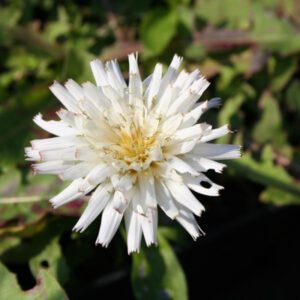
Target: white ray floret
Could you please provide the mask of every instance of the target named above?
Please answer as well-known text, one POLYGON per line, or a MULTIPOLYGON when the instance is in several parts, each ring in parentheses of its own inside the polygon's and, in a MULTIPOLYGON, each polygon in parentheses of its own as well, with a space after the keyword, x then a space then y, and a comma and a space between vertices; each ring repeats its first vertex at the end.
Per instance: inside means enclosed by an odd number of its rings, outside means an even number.
POLYGON ((202 114, 211 108, 220 107, 220 98, 197 103, 209 83, 197 69, 190 73, 179 69, 183 58, 175 55, 165 74, 161 64, 156 65, 152 74, 142 81, 138 65, 138 54, 129 54, 129 81, 127 85, 116 59, 103 63, 97 59, 91 62, 91 69, 97 85, 87 82, 80 85, 70 78, 64 85, 54 82, 49 88, 64 107, 57 112, 59 120, 45 121, 40 114, 33 118, 36 124, 54 136, 46 139, 34 140, 25 150, 27 160, 38 161, 32 166, 36 173, 58 175, 61 179, 72 181, 65 189, 50 200, 55 208, 91 194, 85 209, 73 229, 82 232, 102 213, 102 218, 96 243, 107 247, 115 234, 124 216, 126 226, 128 253, 139 251, 143 235, 147 246, 157 243, 157 228, 159 207, 170 218, 178 221, 195 240, 204 233, 197 223, 195 216, 200 216, 205 209, 193 192, 215 197, 223 187, 214 183, 202 173, 211 170, 221 173, 226 164, 217 161, 240 157, 240 147, 233 145, 212 144, 211 141, 231 132, 227 125, 214 129, 207 123, 197 123, 202 114))

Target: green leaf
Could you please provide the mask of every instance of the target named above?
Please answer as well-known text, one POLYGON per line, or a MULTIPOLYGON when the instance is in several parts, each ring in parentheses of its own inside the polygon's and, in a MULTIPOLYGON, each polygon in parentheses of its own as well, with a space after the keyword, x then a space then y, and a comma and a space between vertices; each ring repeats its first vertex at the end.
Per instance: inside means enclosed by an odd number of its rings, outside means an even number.
POLYGON ((178 8, 179 18, 180 22, 186 29, 191 34, 192 34, 194 26, 194 12, 193 10, 188 8, 184 6, 178 8))
MULTIPOLYGON (((8 263, 16 263, 20 264, 28 263, 32 259, 37 256, 41 255, 45 250, 49 255, 50 251, 53 254, 50 262, 56 260, 52 257, 58 257, 59 249, 53 245, 49 246, 50 243, 57 238, 64 232, 70 229, 71 226, 74 225, 74 220, 71 218, 64 218, 52 217, 44 220, 31 226, 27 226, 26 229, 20 232, 14 232, 14 236, 21 238, 26 238, 26 242, 19 243, 18 241, 7 241, 8 245, 3 250, 1 254, 1 261, 8 263), (50 249, 47 249, 48 245, 50 249)), ((10 237, 8 234, 0 237, 1 239, 5 239, 10 237)), ((51 265, 48 263, 49 267, 51 265)), ((60 271, 62 274, 64 273, 60 271)))
POLYGON ((30 299, 21 289, 18 284, 17 281, 15 274, 9 272, 9 271, 1 262, 0 265, 0 279, 1 277, 0 286, 0 298, 4 300, 14 299, 15 300, 19 300, 30 299))
POLYGON ((174 7, 178 6, 182 4, 184 5, 188 5, 189 4, 191 0, 164 0, 171 6, 169 7, 174 7))
POLYGON ((29 295, 29 299, 40 299, 63 300, 67 300, 68 298, 64 290, 63 289, 56 280, 47 270, 41 269, 38 276, 37 275, 37 280, 39 284, 32 290, 26 293, 30 294, 29 295))
POLYGON ((263 161, 257 161, 253 159, 249 153, 243 155, 243 157, 237 160, 228 161, 227 164, 230 168, 233 168, 236 172, 242 176, 260 184, 280 189, 286 192, 288 192, 299 197, 300 193, 300 186, 293 182, 293 178, 287 173, 283 167, 273 164, 272 159, 272 151, 270 147, 266 147, 267 152, 265 151, 263 161), (268 157, 268 160, 265 158, 268 157))
POLYGON ((300 197, 277 188, 272 187, 268 187, 267 189, 260 194, 260 200, 265 203, 269 203, 280 206, 283 205, 298 204, 299 206, 300 202, 300 197))
POLYGON ((273 92, 278 92, 284 88, 290 80, 293 75, 297 69, 298 61, 296 57, 289 57, 285 58, 279 57, 281 58, 276 59, 272 57, 269 64, 270 72, 272 77, 270 83, 271 88, 273 92))
POLYGON ((6 169, 0 177, 0 231, 2 234, 6 230, 14 229, 18 231, 23 229, 27 226, 38 222, 52 209, 48 201, 63 185, 57 177, 52 175, 35 176, 30 173, 27 177, 26 183, 21 182, 21 174, 19 170, 15 169, 6 169))
POLYGON ((153 55, 157 55, 161 53, 167 46, 176 33, 178 20, 178 15, 176 10, 170 10, 162 8, 158 8, 151 11, 144 17, 141 27, 141 39, 147 51, 149 56, 153 55))
POLYGON ((61 251, 61 248, 58 241, 58 236, 51 241, 49 239, 49 242, 46 246, 40 253, 30 260, 30 267, 33 274, 37 275, 40 268, 46 265, 49 272, 56 278, 57 278, 60 283, 64 283, 67 281, 69 274, 69 270, 61 251))
POLYGON ((8 169, 4 171, 3 175, 0 176, 0 192, 1 198, 4 196, 15 194, 19 188, 21 181, 21 172, 16 169, 8 169))
POLYGON ((204 58, 206 53, 204 48, 203 45, 199 44, 191 44, 191 45, 186 47, 184 55, 189 59, 200 60, 204 58))
POLYGON ((185 230, 180 225, 176 224, 174 225, 176 226, 159 226, 159 230, 160 234, 164 236, 164 238, 171 242, 175 242, 178 245, 185 247, 189 246, 193 242, 188 235, 187 235, 185 230))
POLYGON ((132 278, 132 282, 135 296, 137 300, 162 300, 166 299, 179 300, 187 300, 188 298, 187 286, 184 272, 179 263, 173 250, 161 233, 159 233, 158 236, 159 246, 149 248, 143 247, 141 254, 133 254, 132 278))
POLYGON ((48 41, 52 41, 53 42, 60 36, 67 35, 69 32, 71 28, 71 24, 69 20, 68 21, 68 16, 64 7, 59 7, 58 10, 58 19, 54 22, 50 22, 48 23, 44 33, 47 38, 48 41))
POLYGON ((16 247, 20 245, 21 241, 22 240, 18 237, 10 236, 3 236, 1 237, 0 250, 0 255, 1 255, 10 249, 16 247))
POLYGON ((286 141, 286 137, 282 127, 282 119, 281 112, 279 107, 278 102, 272 95, 268 93, 264 93, 260 99, 260 103, 263 109, 262 115, 260 120, 256 125, 253 131, 253 137, 257 142, 261 143, 274 142, 278 145, 283 145, 286 141))
POLYGON ((299 98, 300 92, 300 81, 298 80, 294 80, 288 88, 287 91, 286 97, 287 105, 290 110, 295 112, 299 114, 297 115, 300 115, 300 96, 299 98))
POLYGON ((39 300, 43 299, 52 300, 61 300, 68 299, 67 295, 62 288, 51 274, 47 270, 41 269, 37 278, 37 285, 32 289, 28 291, 22 291, 18 284, 15 274, 9 272, 9 271, 4 265, 0 263, 0 299, 5 300, 11 300, 9 299, 18 300, 39 300))
MULTIPOLYGON (((240 110, 241 105, 243 104, 245 100, 245 96, 242 94, 238 94, 233 97, 226 100, 222 109, 219 114, 218 121, 220 125, 220 126, 224 124, 230 124, 230 126, 234 128, 238 128, 238 123, 239 123, 238 119, 239 115, 238 113, 240 110)), ((223 143, 227 143, 229 142, 230 136, 226 135, 218 139, 218 142, 223 143)))
POLYGON ((252 38, 258 42, 262 46, 266 49, 276 51, 282 54, 291 54, 300 51, 300 35, 287 19, 282 19, 278 18, 275 14, 271 12, 267 13, 263 10, 259 10, 257 9, 255 13, 254 27, 252 31, 252 38))
POLYGON ((242 28, 247 27, 249 22, 248 18, 249 18, 251 12, 250 5, 249 1, 229 0, 225 0, 221 1, 217 0, 212 0, 208 1, 198 0, 196 3, 196 13, 198 17, 202 18, 215 25, 219 25, 224 22, 228 22, 227 27, 238 27, 242 28))

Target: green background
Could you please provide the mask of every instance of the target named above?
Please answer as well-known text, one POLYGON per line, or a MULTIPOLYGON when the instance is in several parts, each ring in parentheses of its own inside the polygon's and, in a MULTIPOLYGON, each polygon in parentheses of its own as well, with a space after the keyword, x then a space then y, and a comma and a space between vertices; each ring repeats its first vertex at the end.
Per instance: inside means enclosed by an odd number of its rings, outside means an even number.
MULTIPOLYGON (((218 199, 200 198, 208 209, 227 220, 233 214, 242 218, 255 207, 271 208, 300 203, 300 154, 299 150, 300 94, 299 64, 300 42, 300 2, 296 0, 229 0, 101 1, 89 1, 13 0, 0 2, 0 255, 3 265, 0 265, 0 299, 79 299, 88 293, 91 299, 100 299, 101 292, 113 291, 115 282, 124 280, 124 299, 188 299, 190 275, 181 266, 181 257, 196 245, 176 224, 160 215, 159 248, 144 249, 139 255, 128 256, 121 229, 108 249, 93 246, 99 225, 98 221, 82 234, 70 232, 83 208, 78 202, 54 211, 46 200, 62 189, 64 184, 54 176, 33 176, 30 166, 24 159, 24 147, 28 146, 31 139, 48 137, 32 123, 33 116, 40 112, 48 119, 53 118, 60 105, 47 88, 55 80, 63 82, 70 77, 81 83, 92 79, 89 61, 96 57, 104 60, 117 58, 127 79, 127 55, 138 50, 141 72, 145 79, 158 61, 167 66, 175 52, 184 58, 184 66, 188 71, 198 68, 212 83, 202 100, 218 96, 224 101, 221 109, 209 112, 202 119, 217 126, 228 123, 237 133, 221 138, 219 142, 243 145, 243 158, 228 163, 228 168, 222 176, 211 175, 215 181, 225 186, 226 194, 218 199)), ((200 221, 209 237, 210 231, 208 216, 200 221)), ((210 226, 222 226, 222 220, 210 226)))

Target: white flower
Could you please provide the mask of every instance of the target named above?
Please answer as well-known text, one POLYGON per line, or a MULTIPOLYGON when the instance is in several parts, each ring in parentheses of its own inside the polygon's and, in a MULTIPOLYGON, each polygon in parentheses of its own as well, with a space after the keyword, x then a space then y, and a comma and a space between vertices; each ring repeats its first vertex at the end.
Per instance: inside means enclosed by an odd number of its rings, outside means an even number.
POLYGON ((33 165, 34 170, 41 174, 58 174, 62 179, 73 181, 67 188, 50 200, 55 208, 93 192, 82 215, 73 229, 82 232, 102 213, 101 225, 96 243, 107 246, 116 232, 124 215, 127 234, 128 252, 139 251, 142 234, 147 245, 157 244, 157 230, 158 206, 162 209, 167 216, 178 221, 195 240, 202 232, 193 215, 200 216, 204 208, 191 191, 210 196, 217 196, 221 188, 202 173, 210 169, 220 173, 225 165, 216 161, 240 157, 240 147, 234 145, 212 144, 211 141, 230 132, 228 125, 215 129, 207 123, 196 123, 202 114, 209 109, 220 105, 220 99, 216 98, 209 101, 197 102, 209 84, 197 69, 191 73, 179 69, 182 59, 175 55, 165 74, 161 64, 156 65, 153 73, 142 82, 140 75, 136 57, 133 53, 129 57, 129 82, 127 86, 116 60, 108 61, 104 66, 100 60, 91 61, 91 68, 97 85, 87 82, 81 85, 72 80, 66 82, 65 87, 55 82, 49 88, 65 108, 58 111, 59 121, 45 121, 39 113, 33 120, 41 128, 58 137, 45 139, 33 140, 30 147, 26 148, 27 159, 40 162, 33 165), (209 187, 201 185, 202 181, 208 183, 209 187))

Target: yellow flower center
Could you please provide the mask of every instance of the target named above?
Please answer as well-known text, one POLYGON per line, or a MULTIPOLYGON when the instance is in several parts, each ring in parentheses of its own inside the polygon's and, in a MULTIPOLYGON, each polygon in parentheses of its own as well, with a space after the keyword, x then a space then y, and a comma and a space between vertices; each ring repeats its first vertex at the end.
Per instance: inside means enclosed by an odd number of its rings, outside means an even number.
POLYGON ((118 144, 120 147, 118 153, 119 159, 124 161, 130 163, 134 161, 139 162, 145 162, 149 157, 149 150, 154 146, 156 142, 155 135, 149 137, 145 136, 140 128, 134 128, 129 133, 122 131, 120 135, 120 140, 118 144))

